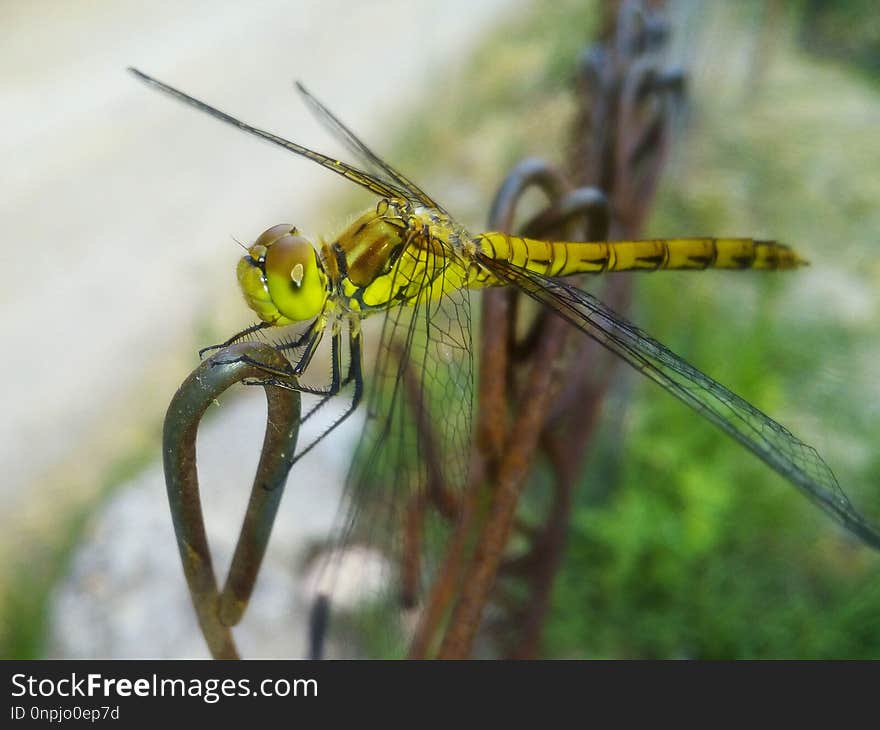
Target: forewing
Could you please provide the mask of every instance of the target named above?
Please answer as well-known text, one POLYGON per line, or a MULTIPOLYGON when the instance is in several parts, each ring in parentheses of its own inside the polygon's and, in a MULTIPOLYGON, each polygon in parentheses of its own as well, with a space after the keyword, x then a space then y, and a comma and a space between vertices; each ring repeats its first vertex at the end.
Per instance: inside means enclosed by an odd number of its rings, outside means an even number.
POLYGON ((530 296, 548 307, 723 430, 798 488, 867 544, 880 550, 880 532, 855 510, 830 469, 813 447, 806 444, 777 422, 684 360, 621 316, 613 312, 593 296, 564 282, 539 275, 481 255, 480 261, 501 280, 517 286, 530 296))
POLYGON ((384 197, 410 197, 410 190, 386 179, 381 178, 324 154, 310 149, 267 131, 255 127, 236 118, 134 68, 128 70, 141 80, 164 93, 225 123, 265 140, 312 161, 351 181, 377 195, 384 197))
POLYGON ((446 212, 439 203, 430 197, 412 181, 378 156, 339 119, 305 88, 302 83, 297 82, 296 87, 317 119, 359 159, 374 175, 400 191, 402 195, 429 207, 446 212))

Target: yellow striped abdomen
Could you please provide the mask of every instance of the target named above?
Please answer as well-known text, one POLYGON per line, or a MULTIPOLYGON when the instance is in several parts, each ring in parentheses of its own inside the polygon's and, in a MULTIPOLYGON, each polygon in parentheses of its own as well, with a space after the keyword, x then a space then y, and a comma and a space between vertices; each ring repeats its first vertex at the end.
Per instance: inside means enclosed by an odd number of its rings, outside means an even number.
MULTIPOLYGON (((547 276, 566 276, 581 273, 602 273, 610 271, 701 270, 709 268, 730 269, 788 269, 807 264, 792 249, 780 243, 742 238, 701 238, 600 242, 547 242, 493 232, 481 234, 473 240, 483 255, 547 276)), ((500 283, 493 280, 484 280, 476 285, 488 286, 500 283)))

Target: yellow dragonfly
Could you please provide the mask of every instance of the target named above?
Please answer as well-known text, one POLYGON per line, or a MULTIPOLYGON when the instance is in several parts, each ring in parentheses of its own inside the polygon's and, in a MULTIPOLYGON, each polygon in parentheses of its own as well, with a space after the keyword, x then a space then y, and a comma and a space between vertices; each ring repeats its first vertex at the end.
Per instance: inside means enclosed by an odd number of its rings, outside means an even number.
MULTIPOLYGON (((253 336, 280 333, 272 342, 289 360, 290 368, 281 372, 265 366, 266 380, 286 387, 289 377, 305 374, 323 338, 329 334, 331 378, 327 387, 297 387, 322 398, 307 417, 328 399, 349 388, 352 396, 344 412, 322 436, 301 451, 297 459, 356 409, 366 396, 369 421, 355 453, 346 489, 354 505, 374 497, 377 484, 389 492, 381 498, 388 523, 401 519, 401 505, 437 477, 449 490, 464 486, 470 451, 473 381, 469 290, 512 285, 568 321, 732 437, 795 486, 864 542, 880 550, 880 533, 854 508, 820 454, 770 417, 681 358, 588 293, 559 279, 573 274, 631 271, 730 269, 784 270, 806 264, 793 250, 777 242, 738 238, 700 238, 599 242, 547 242, 496 232, 472 235, 420 187, 377 156, 299 83, 297 88, 312 111, 367 168, 360 169, 243 122, 133 68, 131 72, 155 88, 226 123, 308 159, 375 194, 380 200, 339 233, 312 243, 291 224, 275 225, 259 235, 238 263, 238 281, 247 303, 261 321, 216 348, 253 336), (443 474, 427 474, 413 422, 412 395, 407 392, 402 362, 412 368, 419 378, 419 405, 434 422, 444 457, 438 462, 443 474), (361 321, 381 313, 384 318, 370 393, 365 394, 361 321)), ((387 537, 390 547, 400 550, 399 538, 387 537)))

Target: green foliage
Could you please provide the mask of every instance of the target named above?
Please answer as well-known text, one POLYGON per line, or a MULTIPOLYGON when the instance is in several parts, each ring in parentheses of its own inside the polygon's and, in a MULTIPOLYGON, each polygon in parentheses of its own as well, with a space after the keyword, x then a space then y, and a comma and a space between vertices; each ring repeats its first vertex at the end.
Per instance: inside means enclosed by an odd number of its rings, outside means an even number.
POLYGON ((835 3, 824 0, 801 0, 799 4, 801 40, 805 48, 815 53, 844 60, 880 77, 880 14, 875 0, 839 0, 835 3))
MULTIPOLYGON (((880 126, 880 94, 843 70, 825 68, 780 45, 764 86, 742 106, 723 83, 693 89, 696 122, 685 132, 651 226, 650 235, 761 235, 782 237, 814 262, 810 270, 766 277, 659 275, 643 280, 632 318, 676 351, 816 445, 858 507, 877 520, 880 477, 877 363, 878 356, 876 234, 880 227, 876 170, 880 168, 880 148, 869 140, 880 126)), ((593 463, 620 457, 620 478, 612 484, 609 500, 599 506, 589 497, 605 474, 588 470, 570 534, 567 561, 557 583, 544 646, 550 656, 750 658, 880 657, 880 562, 771 471, 651 384, 641 384, 623 414, 623 444, 600 434, 593 463)), ((606 407, 606 424, 616 416, 606 407)))

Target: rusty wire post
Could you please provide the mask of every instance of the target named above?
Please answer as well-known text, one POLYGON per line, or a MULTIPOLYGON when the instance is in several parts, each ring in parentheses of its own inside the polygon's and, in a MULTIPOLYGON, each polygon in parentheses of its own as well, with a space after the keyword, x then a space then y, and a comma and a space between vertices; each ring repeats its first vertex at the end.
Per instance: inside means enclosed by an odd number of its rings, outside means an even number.
POLYGON ((230 627, 238 623, 246 610, 265 551, 295 452, 300 420, 300 392, 272 385, 264 385, 268 406, 267 424, 262 451, 240 535, 223 590, 218 589, 202 513, 196 463, 196 434, 202 417, 209 406, 234 383, 252 379, 265 379, 266 371, 258 362, 281 371, 288 367, 287 359, 273 347, 259 343, 242 343, 226 347, 201 363, 182 384, 170 403, 163 429, 163 452, 166 483, 174 527, 184 572, 202 632, 214 659, 239 659, 230 627))
MULTIPOLYGON (((664 68, 660 53, 670 31, 661 13, 647 4, 626 0, 620 7, 610 41, 587 52, 582 59, 578 82, 581 111, 575 129, 575 140, 587 153, 570 158, 570 175, 578 184, 596 186, 608 196, 610 217, 588 232, 589 237, 638 239, 651 207, 670 144, 674 112, 683 95, 684 75, 680 70, 664 68)), ((553 580, 561 563, 566 531, 580 468, 618 361, 593 342, 579 338, 572 342, 566 387, 556 394, 551 417, 546 425, 541 445, 552 473, 553 502, 544 524, 535 529, 525 556, 508 566, 510 574, 526 582, 529 588, 529 601, 506 612, 507 625, 500 627, 503 635, 515 637, 506 648, 507 657, 530 658, 538 653, 542 625, 546 617, 553 580)), ((604 283, 602 299, 619 312, 627 308, 631 295, 632 277, 615 277, 604 283)))
MULTIPOLYGON (((532 335, 526 384, 514 396, 516 407, 511 410, 510 426, 490 420, 495 412, 507 413, 514 388, 507 375, 511 373, 519 349, 514 332, 517 293, 511 290, 498 290, 484 295, 483 321, 491 321, 494 333, 484 340, 481 356, 479 433, 484 437, 478 442, 484 449, 475 456, 483 463, 480 471, 491 485, 492 504, 486 519, 480 526, 473 557, 464 575, 459 596, 438 654, 439 658, 461 658, 469 656, 483 610, 492 590, 514 522, 517 503, 527 480, 548 412, 554 388, 554 364, 563 352, 568 326, 559 317, 551 317, 542 324, 539 335, 532 335), (484 410, 485 397, 500 399, 500 403, 484 410), (492 447, 500 443, 498 452, 492 447)), ((550 207, 525 227, 528 235, 540 235, 545 225, 559 231, 582 215, 607 219, 604 197, 595 189, 570 190, 563 174, 552 166, 537 160, 525 160, 510 173, 496 197, 490 218, 490 228, 507 232, 512 229, 518 201, 530 186, 539 187, 550 199, 550 207)), ((568 238, 583 237, 583 227, 580 235, 569 233, 568 238)))
MULTIPOLYGON (((541 312, 526 338, 518 343, 514 335, 521 298, 516 291, 498 290, 483 294, 479 406, 471 484, 458 531, 427 603, 409 656, 429 656, 433 638, 455 593, 457 599, 437 656, 444 658, 470 657, 483 610, 491 594, 504 611, 491 630, 505 656, 528 659, 537 653, 553 580, 560 566, 579 468, 614 370, 613 360, 592 341, 579 339, 567 343, 567 326, 558 318, 541 312), (516 524, 516 506, 538 453, 545 455, 552 474, 553 504, 541 525, 516 524), (519 559, 503 563, 503 552, 514 528, 525 538, 529 547, 519 559), (474 516, 475 490, 491 484, 492 502, 488 514, 474 516), (524 605, 504 589, 513 579, 527 583, 529 598, 524 605), (464 568, 447 564, 462 559, 469 539, 476 545, 464 568), (569 364, 567 377, 559 378, 553 367, 561 360, 569 364), (513 382, 525 382, 518 390, 513 382)), ((489 228, 511 232, 518 200, 532 184, 543 190, 551 202, 547 210, 521 228, 524 235, 585 240, 638 237, 651 206, 670 142, 672 104, 682 96, 683 73, 663 69, 657 52, 669 34, 661 15, 640 2, 622 1, 609 41, 588 51, 582 59, 578 85, 581 104, 575 131, 575 151, 571 158, 570 178, 581 187, 573 190, 564 173, 534 159, 520 164, 505 180, 493 206, 489 228), (586 220, 577 231, 570 227, 579 217, 586 220)), ((619 277, 605 288, 605 299, 616 309, 625 309, 631 294, 627 278, 619 277)))
MULTIPOLYGON (((580 185, 596 185, 608 195, 610 214, 601 238, 639 238, 654 199, 671 140, 674 113, 683 96, 684 72, 663 67, 660 52, 670 33, 662 13, 646 4, 627 0, 621 5, 610 41, 587 52, 582 59, 579 78, 581 109, 574 137, 588 154, 574 155, 570 161, 570 174, 580 185)), ((561 562, 568 522, 582 461, 598 419, 599 412, 618 361, 592 341, 578 338, 569 356, 567 386, 557 394, 541 445, 552 473, 554 501, 544 524, 534 531, 528 552, 508 571, 529 586, 529 600, 506 611, 507 623, 498 633, 515 638, 507 644, 506 655, 513 658, 533 658, 538 652, 542 627, 547 614, 552 583, 561 562)), ((604 283, 602 299, 618 312, 627 309, 631 296, 633 277, 615 277, 604 283)), ((595 227, 588 235, 593 239, 599 231, 595 227)))

